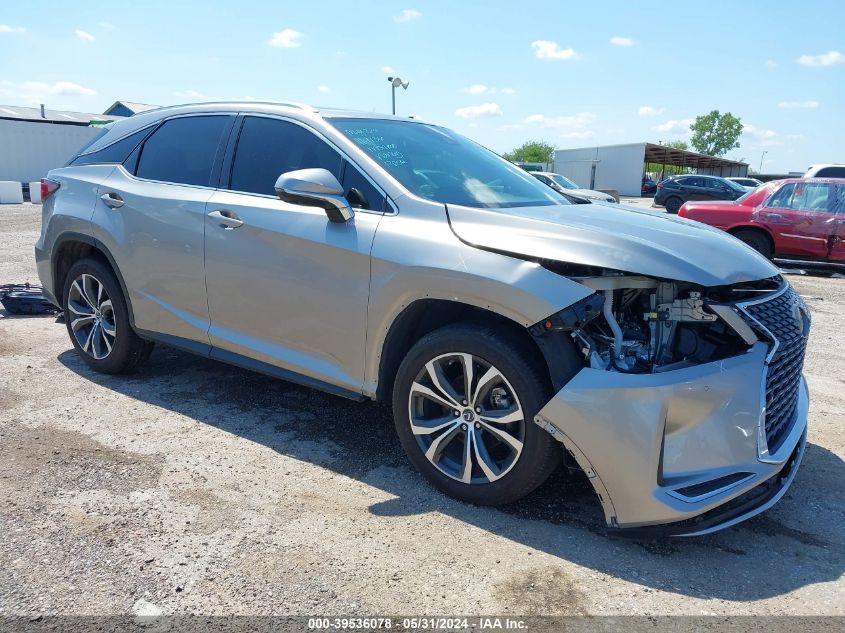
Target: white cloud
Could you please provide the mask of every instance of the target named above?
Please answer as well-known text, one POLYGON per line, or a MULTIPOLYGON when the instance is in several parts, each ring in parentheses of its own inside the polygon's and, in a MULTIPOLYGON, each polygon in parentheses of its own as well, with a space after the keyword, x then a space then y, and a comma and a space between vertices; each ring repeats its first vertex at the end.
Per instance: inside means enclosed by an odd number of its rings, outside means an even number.
POLYGON ((331 88, 329 86, 325 85, 321 85, 318 87, 318 91, 322 93, 329 93, 331 92, 331 88))
POLYGON ((635 41, 628 37, 614 36, 609 40, 612 45, 616 46, 629 47, 634 45, 635 41))
POLYGON ((16 83, 0 79, 0 96, 9 97, 24 103, 45 103, 48 99, 59 96, 66 97, 84 97, 96 95, 96 91, 92 89, 73 82, 65 81, 59 81, 52 83, 27 81, 29 82, 16 83))
POLYGON ((538 59, 549 60, 569 60, 579 58, 579 54, 572 48, 561 48, 559 44, 553 41, 541 40, 536 40, 530 44, 535 51, 535 55, 538 59))
POLYGON ((503 113, 499 105, 495 103, 491 102, 475 106, 469 106, 457 109, 454 113, 456 117, 467 119, 472 119, 484 117, 501 116, 503 113))
POLYGON ((765 65, 768 69, 772 69, 777 68, 777 63, 770 59, 765 62, 765 65))
POLYGON ((784 109, 814 109, 819 106, 819 102, 814 100, 807 100, 805 101, 780 101, 777 106, 784 109))
POLYGON ((386 74, 394 75, 398 74, 396 69, 390 66, 386 65, 381 67, 381 71, 386 74))
POLYGON ((174 96, 181 98, 212 101, 221 99, 219 97, 206 95, 198 91, 191 89, 186 90, 173 92, 174 96))
POLYGON ((113 23, 107 22, 98 22, 97 25, 102 28, 104 29, 111 30, 115 28, 113 23))
POLYGON ((489 90, 488 86, 481 84, 474 84, 463 89, 463 92, 474 95, 483 94, 489 90))
POLYGON ((513 95, 516 91, 512 88, 507 87, 505 88, 500 88, 489 86, 482 84, 474 84, 463 88, 463 92, 474 95, 487 94, 495 94, 500 93, 508 95, 513 95))
POLYGON ((81 40, 90 42, 95 40, 95 37, 91 34, 83 30, 78 29, 74 31, 77 38, 81 40))
POLYGON ((776 140, 778 133, 771 129, 759 128, 746 122, 743 127, 742 135, 754 141, 758 144, 763 146, 770 145, 780 145, 782 141, 776 140))
POLYGON ((680 120, 669 120, 652 128, 657 131, 666 133, 687 134, 691 134, 690 125, 695 121, 692 119, 684 119, 680 120))
POLYGON ((818 55, 802 55, 796 60, 799 64, 807 66, 829 66, 845 62, 845 56, 842 52, 832 50, 818 55))
POLYGON ((399 15, 393 17, 394 22, 399 23, 404 23, 412 21, 417 19, 423 16, 421 12, 415 9, 404 9, 399 15))
POLYGON ((665 110, 665 108, 657 108, 650 106, 641 106, 638 110, 638 116, 656 116, 663 113, 665 110))
POLYGON ((286 28, 281 31, 273 33, 267 43, 269 46, 279 48, 296 48, 301 46, 302 42, 300 41, 304 36, 304 34, 290 28, 286 28))
POLYGON ((4 24, 0 24, 0 33, 22 33, 27 30, 23 27, 14 27, 4 24))
POLYGON ((597 116, 596 114, 589 112, 581 112, 574 115, 570 115, 550 117, 540 114, 531 115, 522 120, 524 124, 538 124, 545 128, 567 128, 582 129, 593 123, 597 116))
POLYGON ((594 137, 594 132, 587 130, 582 131, 575 131, 561 134, 559 138, 570 139, 588 139, 594 137))

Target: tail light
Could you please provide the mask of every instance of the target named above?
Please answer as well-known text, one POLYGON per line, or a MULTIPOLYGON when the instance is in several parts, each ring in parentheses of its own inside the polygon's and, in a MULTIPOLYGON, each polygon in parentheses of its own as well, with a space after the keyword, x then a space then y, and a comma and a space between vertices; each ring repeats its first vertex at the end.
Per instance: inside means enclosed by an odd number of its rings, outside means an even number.
POLYGON ((42 178, 40 182, 41 182, 40 187, 41 198, 42 202, 46 200, 52 194, 59 189, 60 183, 46 178, 42 178))

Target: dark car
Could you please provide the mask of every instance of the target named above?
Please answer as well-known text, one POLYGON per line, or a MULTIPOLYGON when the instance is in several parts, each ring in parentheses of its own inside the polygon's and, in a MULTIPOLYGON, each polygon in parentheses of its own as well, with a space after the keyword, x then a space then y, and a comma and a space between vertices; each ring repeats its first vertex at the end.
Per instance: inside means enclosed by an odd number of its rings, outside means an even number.
POLYGON ((651 195, 656 193, 657 189, 657 185, 654 180, 645 177, 642 179, 641 190, 641 195, 651 195))
POLYGON ((711 200, 715 201, 736 200, 747 192, 746 188, 720 177, 701 175, 682 175, 668 178, 657 185, 657 192, 654 199, 655 205, 664 206, 669 213, 677 213, 682 205, 688 201, 704 201, 711 200))

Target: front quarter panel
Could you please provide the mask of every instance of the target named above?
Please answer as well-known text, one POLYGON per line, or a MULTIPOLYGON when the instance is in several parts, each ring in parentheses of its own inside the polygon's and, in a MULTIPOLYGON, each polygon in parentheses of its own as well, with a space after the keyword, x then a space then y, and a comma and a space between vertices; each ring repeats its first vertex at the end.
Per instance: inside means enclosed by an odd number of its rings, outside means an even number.
POLYGON ((375 396, 379 364, 385 339, 392 323, 405 308, 417 300, 440 299, 466 304, 494 312, 526 327, 593 293, 592 289, 552 272, 533 262, 475 248, 460 241, 450 229, 444 205, 407 196, 397 200, 401 210, 398 215, 385 217, 380 225, 373 244, 370 301, 368 315, 368 346, 365 391, 369 396, 375 396))

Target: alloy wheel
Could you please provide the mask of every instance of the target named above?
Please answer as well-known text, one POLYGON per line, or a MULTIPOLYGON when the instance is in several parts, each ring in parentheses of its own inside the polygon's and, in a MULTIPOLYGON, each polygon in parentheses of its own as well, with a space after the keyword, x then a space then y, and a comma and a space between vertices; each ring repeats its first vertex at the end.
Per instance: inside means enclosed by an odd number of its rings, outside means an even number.
POLYGON ((111 299, 102 283, 92 275, 83 272, 72 283, 69 290, 67 304, 71 330, 80 348, 87 354, 97 360, 105 359, 111 352, 115 343, 116 327, 114 311, 111 299))
POLYGON ((418 374, 411 387, 409 397, 409 415, 412 431, 420 448, 428 460, 443 474, 467 484, 488 484, 501 478, 513 468, 522 453, 525 436, 525 415, 515 391, 505 377, 496 367, 480 358, 467 353, 455 352, 441 355, 427 362, 418 374))

